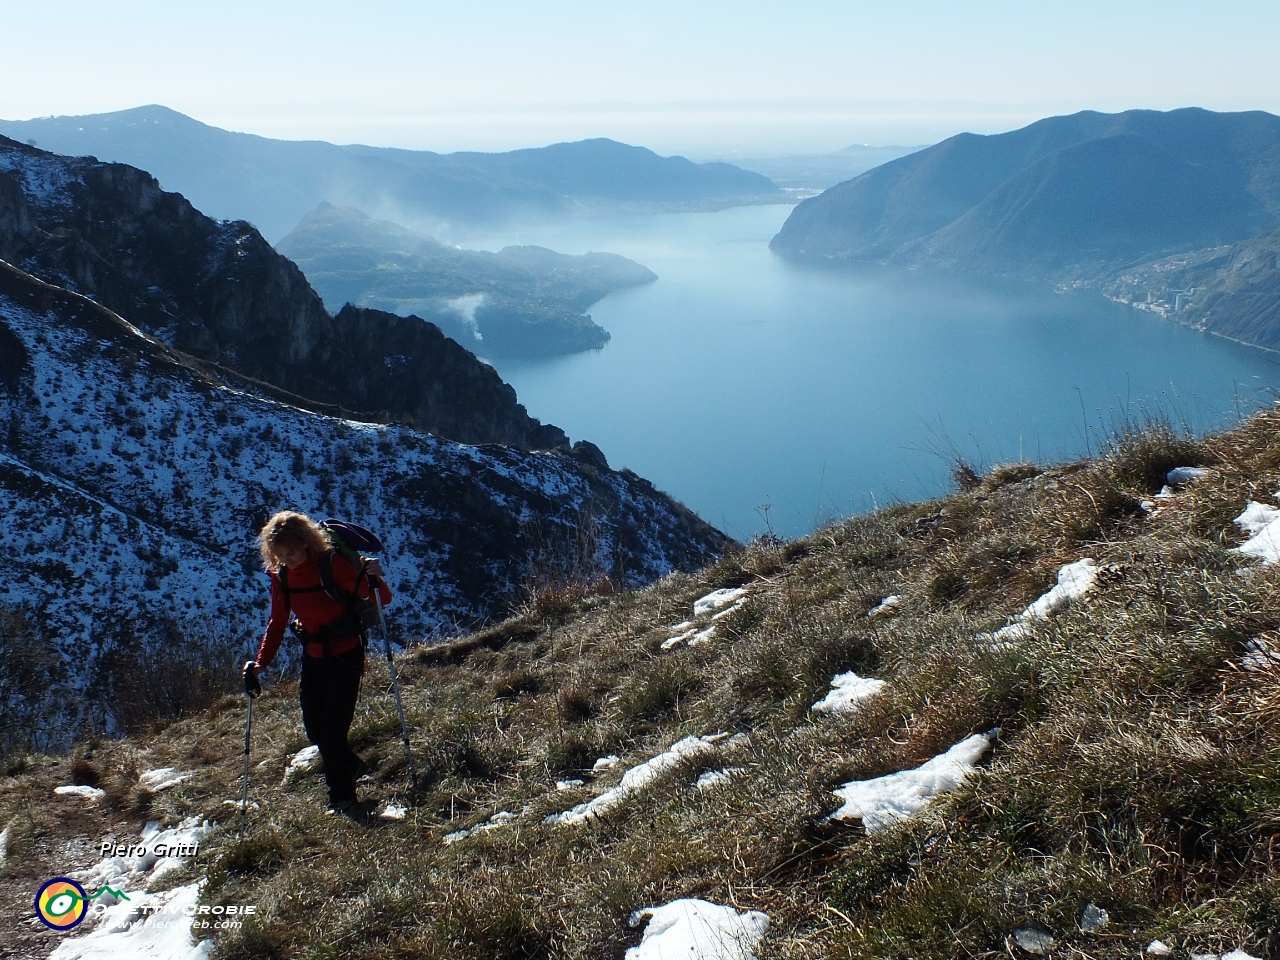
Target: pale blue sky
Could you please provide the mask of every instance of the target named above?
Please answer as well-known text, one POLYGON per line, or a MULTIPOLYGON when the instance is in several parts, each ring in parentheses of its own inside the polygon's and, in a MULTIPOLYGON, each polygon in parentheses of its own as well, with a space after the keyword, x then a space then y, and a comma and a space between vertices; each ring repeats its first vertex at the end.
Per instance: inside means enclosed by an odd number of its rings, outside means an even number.
POLYGON ((217 3, 0 0, 0 118, 103 112, 157 101, 219 126, 280 137, 308 137, 435 149, 504 149, 601 134, 693 155, 832 149, 852 143, 921 143, 967 129, 989 132, 1012 128, 1041 116, 1084 108, 1204 106, 1217 109, 1280 109, 1280 3, 1275 0, 1119 0, 1064 3, 918 0, 775 3, 650 0, 639 2, 286 2, 227 0, 217 3))

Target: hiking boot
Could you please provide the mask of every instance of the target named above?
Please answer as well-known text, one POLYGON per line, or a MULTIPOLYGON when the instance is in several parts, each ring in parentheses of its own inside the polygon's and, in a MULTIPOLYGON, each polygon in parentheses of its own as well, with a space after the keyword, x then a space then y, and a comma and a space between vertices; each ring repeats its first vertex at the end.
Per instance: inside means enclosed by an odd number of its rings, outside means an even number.
POLYGON ((326 810, 326 815, 331 816, 336 814, 351 815, 358 811, 358 802, 354 799, 347 800, 331 801, 326 810))

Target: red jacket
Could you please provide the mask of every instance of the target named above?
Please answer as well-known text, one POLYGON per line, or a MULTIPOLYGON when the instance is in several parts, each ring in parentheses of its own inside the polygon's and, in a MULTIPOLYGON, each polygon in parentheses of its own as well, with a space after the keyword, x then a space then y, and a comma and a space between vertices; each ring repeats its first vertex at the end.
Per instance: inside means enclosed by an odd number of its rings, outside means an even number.
MULTIPOLYGON (((322 586, 318 561, 309 560, 298 567, 289 569, 290 604, 286 604, 283 588, 276 573, 271 574, 271 604, 269 621, 256 658, 260 669, 266 669, 274 659, 282 642, 290 617, 290 607, 305 631, 313 632, 344 615, 348 611, 344 605, 328 596, 323 589, 308 589, 322 586)), ((356 590, 357 568, 335 551, 330 562, 335 585, 342 591, 351 592, 356 590)), ((329 644, 331 656, 347 652, 360 643, 359 634, 329 644)), ((324 657, 323 643, 307 643, 304 649, 307 656, 324 657)), ((392 593, 382 579, 379 584, 379 596, 383 605, 390 604, 392 593)), ((369 599, 372 595, 367 579, 361 579, 359 595, 369 599)))

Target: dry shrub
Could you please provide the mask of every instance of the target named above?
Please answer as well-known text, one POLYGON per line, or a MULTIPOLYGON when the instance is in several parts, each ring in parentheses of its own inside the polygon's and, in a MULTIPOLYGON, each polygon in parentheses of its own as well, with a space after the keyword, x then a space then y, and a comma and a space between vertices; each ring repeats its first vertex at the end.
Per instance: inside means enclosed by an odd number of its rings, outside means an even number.
POLYGON ((951 477, 958 491, 962 493, 968 493, 978 490, 982 485, 983 478, 971 464, 963 460, 959 460, 952 466, 951 477))
POLYGON ((1042 472, 1041 468, 1034 464, 1026 461, 1015 462, 995 465, 987 475, 983 477, 979 486, 980 491, 988 494, 1004 486, 1036 477, 1042 472))
POLYGON ((1203 444, 1189 437, 1181 435, 1165 420, 1153 420, 1142 426, 1126 430, 1110 441, 1102 458, 1116 484, 1147 494, 1156 493, 1166 483, 1166 474, 1176 466, 1198 466, 1209 462, 1209 453, 1203 444))

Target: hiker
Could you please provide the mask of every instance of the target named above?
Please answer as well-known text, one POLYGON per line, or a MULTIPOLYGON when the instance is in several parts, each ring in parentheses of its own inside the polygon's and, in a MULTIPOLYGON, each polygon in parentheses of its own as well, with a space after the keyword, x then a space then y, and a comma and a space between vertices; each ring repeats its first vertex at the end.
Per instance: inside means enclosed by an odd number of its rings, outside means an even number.
POLYGON ((273 662, 292 614, 296 621, 292 626, 304 646, 299 693, 304 728, 309 741, 318 747, 322 757, 331 813, 349 811, 356 803, 356 780, 370 768, 350 747, 347 737, 353 719, 364 663, 364 645, 360 617, 353 607, 359 598, 372 599, 371 577, 385 606, 392 599, 377 558, 366 561, 358 568, 336 549, 323 528, 302 513, 282 510, 271 517, 258 535, 263 564, 271 577, 271 603, 269 621, 255 660, 247 662, 242 670, 247 683, 273 662))

